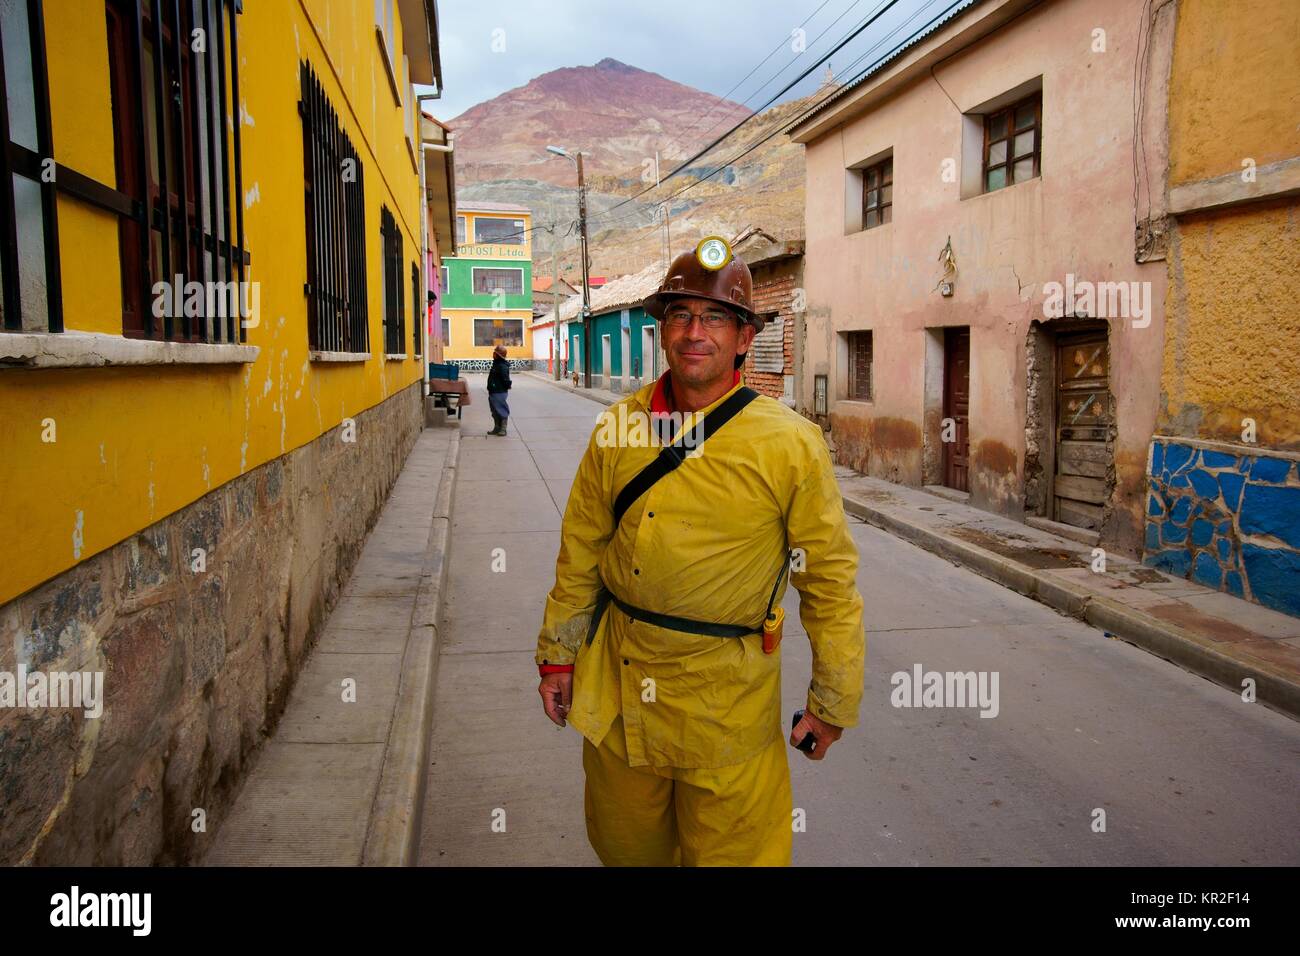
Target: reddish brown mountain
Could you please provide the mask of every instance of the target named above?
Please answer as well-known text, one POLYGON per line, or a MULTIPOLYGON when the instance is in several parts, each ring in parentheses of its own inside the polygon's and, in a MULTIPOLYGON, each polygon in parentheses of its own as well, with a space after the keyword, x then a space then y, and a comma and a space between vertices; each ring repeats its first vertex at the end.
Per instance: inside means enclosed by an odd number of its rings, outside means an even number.
POLYGON ((538 76, 526 84, 475 106, 449 122, 455 132, 457 181, 463 185, 487 181, 530 179, 566 186, 573 184, 572 164, 545 152, 548 143, 583 152, 585 169, 592 174, 625 174, 660 152, 661 168, 666 169, 670 157, 682 159, 751 113, 743 106, 606 57, 593 66, 561 68, 538 76))

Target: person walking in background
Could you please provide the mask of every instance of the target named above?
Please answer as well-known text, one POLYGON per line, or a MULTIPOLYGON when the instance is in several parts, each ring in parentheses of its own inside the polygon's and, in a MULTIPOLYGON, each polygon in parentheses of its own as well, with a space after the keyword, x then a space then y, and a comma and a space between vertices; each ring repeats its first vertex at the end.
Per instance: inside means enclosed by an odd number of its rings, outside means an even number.
POLYGON ((494 349, 492 364, 488 377, 487 386, 490 410, 496 426, 486 435, 507 436, 506 424, 509 414, 507 394, 511 386, 509 366, 506 359, 507 351, 505 346, 499 345, 494 349))

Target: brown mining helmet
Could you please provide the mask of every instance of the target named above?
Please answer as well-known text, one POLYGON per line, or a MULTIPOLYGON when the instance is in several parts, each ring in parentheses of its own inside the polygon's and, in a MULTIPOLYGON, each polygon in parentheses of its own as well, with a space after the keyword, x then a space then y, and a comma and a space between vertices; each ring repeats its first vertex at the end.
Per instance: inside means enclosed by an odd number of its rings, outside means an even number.
POLYGON ((734 257, 727 241, 719 236, 709 236, 702 240, 693 251, 683 253, 674 259, 659 289, 643 300, 642 309, 661 322, 670 303, 681 298, 700 298, 716 302, 730 309, 761 332, 765 323, 763 317, 753 311, 751 273, 746 263, 734 257))

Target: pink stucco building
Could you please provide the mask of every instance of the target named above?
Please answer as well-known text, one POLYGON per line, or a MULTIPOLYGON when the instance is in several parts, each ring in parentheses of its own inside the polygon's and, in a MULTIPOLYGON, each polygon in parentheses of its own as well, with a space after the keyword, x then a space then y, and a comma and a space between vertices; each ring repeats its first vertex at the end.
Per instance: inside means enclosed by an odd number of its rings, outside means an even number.
POLYGON ((932 25, 914 43, 855 82, 851 79, 790 131, 806 148, 806 337, 798 408, 830 425, 838 460, 870 475, 910 485, 940 486, 979 507, 1031 521, 1068 525, 1071 535, 1134 555, 1140 550, 1146 457, 1159 402, 1164 316, 1162 246, 1147 234, 1163 200, 1146 170, 1159 179, 1167 153, 1162 121, 1168 62, 1139 3, 1129 0, 973 0, 932 25), (1135 89, 1157 107, 1135 120, 1135 89))

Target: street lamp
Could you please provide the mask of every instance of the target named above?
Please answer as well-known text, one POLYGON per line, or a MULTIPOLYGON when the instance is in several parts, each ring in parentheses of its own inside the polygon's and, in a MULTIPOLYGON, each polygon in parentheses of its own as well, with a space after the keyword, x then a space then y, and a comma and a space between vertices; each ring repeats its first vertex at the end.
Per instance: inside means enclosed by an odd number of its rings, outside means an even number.
POLYGON ((584 387, 588 389, 592 387, 591 372, 592 331, 590 325, 590 304, 585 187, 583 172, 583 154, 579 151, 575 157, 560 147, 548 144, 546 152, 566 158, 575 163, 577 171, 580 236, 580 247, 583 305, 582 309, 583 321, 583 340, 584 387))

